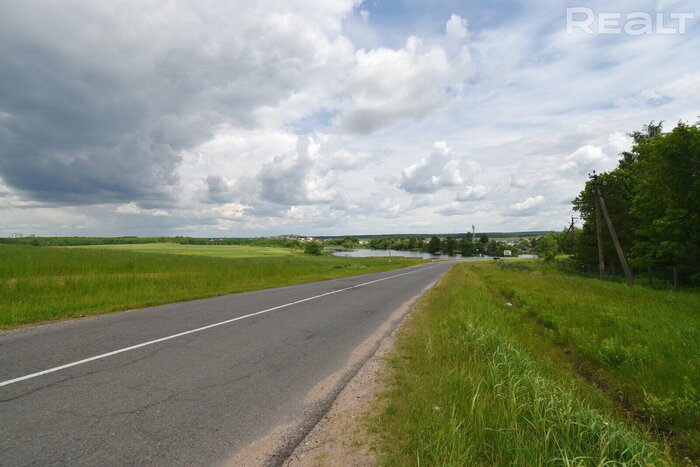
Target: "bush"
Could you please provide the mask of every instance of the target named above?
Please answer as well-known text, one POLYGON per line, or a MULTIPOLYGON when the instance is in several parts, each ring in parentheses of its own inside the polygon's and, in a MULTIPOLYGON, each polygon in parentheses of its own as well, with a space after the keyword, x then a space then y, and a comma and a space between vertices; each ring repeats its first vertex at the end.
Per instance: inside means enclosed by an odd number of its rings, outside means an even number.
POLYGON ((536 249, 538 256, 548 262, 553 261, 556 256, 559 252, 559 246, 554 236, 550 234, 551 235, 546 235, 539 239, 537 243, 536 249))
POLYGON ((619 368, 625 365, 637 368, 641 367, 648 363, 652 360, 651 353, 647 347, 639 343, 635 343, 628 346, 624 346, 620 344, 612 338, 605 338, 600 344, 598 351, 598 359, 610 368, 619 368))
POLYGON ((323 250, 323 245, 319 243, 315 242, 307 242, 304 246, 304 253, 314 255, 321 255, 323 250))
POLYGON ((645 394, 645 413, 648 417, 653 418, 665 425, 675 425, 683 427, 691 427, 700 416, 700 395, 690 382, 687 377, 684 377, 682 387, 680 394, 673 394, 669 397, 658 397, 651 394, 645 394))

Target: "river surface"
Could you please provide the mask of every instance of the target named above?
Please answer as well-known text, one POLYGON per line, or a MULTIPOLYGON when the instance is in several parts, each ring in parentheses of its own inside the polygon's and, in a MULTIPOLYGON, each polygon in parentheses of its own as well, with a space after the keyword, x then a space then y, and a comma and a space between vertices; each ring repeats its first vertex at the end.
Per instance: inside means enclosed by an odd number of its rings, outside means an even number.
MULTIPOLYGON (((463 257, 459 255, 454 255, 452 256, 443 254, 439 255, 436 255, 425 252, 406 251, 382 249, 351 249, 347 250, 342 250, 332 253, 333 256, 353 257, 389 257, 389 256, 418 258, 427 259, 458 259, 463 257)), ((521 258, 535 257, 535 255, 530 255, 524 254, 519 256, 521 258)))

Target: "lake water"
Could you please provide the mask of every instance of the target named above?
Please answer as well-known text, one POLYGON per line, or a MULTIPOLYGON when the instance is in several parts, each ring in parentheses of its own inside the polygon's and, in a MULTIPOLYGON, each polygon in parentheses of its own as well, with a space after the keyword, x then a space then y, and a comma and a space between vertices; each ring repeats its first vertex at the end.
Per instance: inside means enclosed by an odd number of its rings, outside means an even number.
MULTIPOLYGON (((450 256, 448 255, 434 255, 429 253, 423 252, 406 251, 382 249, 378 250, 368 249, 351 249, 349 250, 343 250, 332 253, 333 256, 353 257, 387 257, 391 256, 398 257, 409 257, 427 259, 458 259, 463 257, 459 255, 450 256)), ((532 258, 536 257, 535 255, 521 254, 519 258, 532 258)))

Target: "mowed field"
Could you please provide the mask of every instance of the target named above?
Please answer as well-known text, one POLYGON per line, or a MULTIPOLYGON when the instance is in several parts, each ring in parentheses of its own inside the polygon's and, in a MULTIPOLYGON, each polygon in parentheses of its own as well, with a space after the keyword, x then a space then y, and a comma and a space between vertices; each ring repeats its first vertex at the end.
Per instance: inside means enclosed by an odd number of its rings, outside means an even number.
POLYGON ((118 250, 147 253, 177 254, 188 255, 195 255, 226 258, 243 258, 274 257, 294 255, 303 255, 302 251, 298 249, 281 248, 240 245, 186 245, 174 243, 148 243, 146 244, 124 244, 94 245, 70 247, 71 248, 84 248, 104 250, 118 250))
POLYGON ((91 248, 0 245, 0 329, 62 318, 77 317, 238 292, 303 283, 388 270, 420 264, 422 260, 403 258, 345 258, 326 256, 308 256, 283 249, 239 246, 203 246, 175 245, 155 246, 137 245, 91 248), (157 253, 134 251, 144 246, 154 249, 157 253))
POLYGON ((398 352, 391 361, 388 390, 369 424, 378 435, 381 458, 385 465, 698 465, 700 461, 700 292, 656 290, 564 274, 536 260, 501 264, 462 264, 455 266, 421 304, 419 310, 410 317, 398 343, 398 352))

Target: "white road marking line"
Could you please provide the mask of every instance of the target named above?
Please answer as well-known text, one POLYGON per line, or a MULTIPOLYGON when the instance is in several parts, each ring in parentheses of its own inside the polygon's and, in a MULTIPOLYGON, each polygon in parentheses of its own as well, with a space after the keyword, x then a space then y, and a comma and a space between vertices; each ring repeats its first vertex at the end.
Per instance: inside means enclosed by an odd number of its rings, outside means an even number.
POLYGON ((407 275, 412 274, 434 268, 436 266, 430 266, 412 271, 378 279, 314 296, 306 298, 234 318, 197 328, 127 347, 87 358, 41 371, 12 379, 0 382, 0 387, 52 373, 87 363, 158 343, 195 333, 234 322, 280 309, 345 291, 365 286, 386 280, 407 275))

